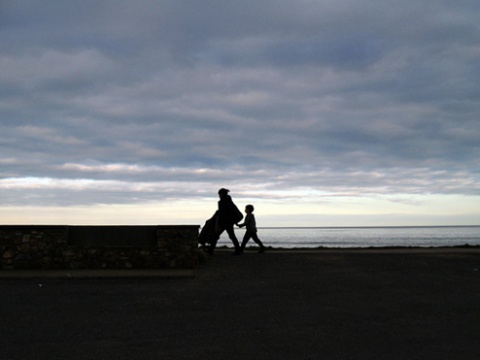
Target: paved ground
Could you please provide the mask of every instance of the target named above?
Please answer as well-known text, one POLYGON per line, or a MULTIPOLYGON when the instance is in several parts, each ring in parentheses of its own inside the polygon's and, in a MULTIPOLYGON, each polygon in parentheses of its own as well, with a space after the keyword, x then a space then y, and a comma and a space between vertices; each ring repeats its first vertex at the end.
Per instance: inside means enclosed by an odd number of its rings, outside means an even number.
POLYGON ((57 276, 45 273, 27 276, 0 274, 0 335, 0 359, 304 359, 480 359, 480 253, 478 249, 433 251, 275 251, 259 254, 252 252, 236 257, 225 251, 220 251, 193 273, 185 273, 181 276, 141 276, 141 272, 127 277, 91 273, 87 276, 57 276))

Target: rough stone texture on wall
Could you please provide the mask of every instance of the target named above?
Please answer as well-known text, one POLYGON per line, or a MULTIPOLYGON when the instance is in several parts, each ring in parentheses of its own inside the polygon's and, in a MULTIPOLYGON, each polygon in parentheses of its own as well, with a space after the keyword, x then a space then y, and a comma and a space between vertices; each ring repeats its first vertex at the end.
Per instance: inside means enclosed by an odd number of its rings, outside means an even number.
POLYGON ((86 227, 64 226, 7 226, 0 226, 0 260, 2 269, 119 269, 142 268, 194 268, 198 266, 197 240, 199 226, 194 225, 174 226, 96 226, 86 227))
POLYGON ((157 228, 157 246, 160 251, 165 253, 164 259, 169 262, 165 267, 174 268, 196 268, 198 265, 198 232, 199 226, 182 227, 176 226, 162 226, 157 228))
POLYGON ((25 269, 29 268, 44 269, 48 269, 59 268, 63 262, 64 252, 67 246, 68 230, 67 226, 43 226, 39 227, 31 226, 24 226, 20 227, 10 226, 0 226, 0 250, 2 265, 2 269, 25 269))

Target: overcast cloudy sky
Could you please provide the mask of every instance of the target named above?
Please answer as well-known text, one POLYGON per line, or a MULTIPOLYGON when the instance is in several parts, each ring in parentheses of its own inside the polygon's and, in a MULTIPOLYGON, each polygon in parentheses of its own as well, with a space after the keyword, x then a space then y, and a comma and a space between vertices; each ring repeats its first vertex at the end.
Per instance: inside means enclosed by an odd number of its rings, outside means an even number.
POLYGON ((201 224, 216 210, 217 190, 226 186, 239 207, 254 203, 259 226, 315 226, 480 224, 480 2, 476 0, 360 0, 246 0, 242 1, 198 0, 108 0, 62 1, 1 0, 0 11, 0 224, 201 224))

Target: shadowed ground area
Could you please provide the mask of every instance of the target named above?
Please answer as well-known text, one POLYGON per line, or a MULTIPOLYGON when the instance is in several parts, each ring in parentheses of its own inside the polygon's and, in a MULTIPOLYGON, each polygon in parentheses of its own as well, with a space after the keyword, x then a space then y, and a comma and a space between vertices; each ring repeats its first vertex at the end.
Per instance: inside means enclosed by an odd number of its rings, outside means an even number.
POLYGON ((478 249, 410 250, 328 250, 248 252, 241 256, 231 256, 231 250, 220 250, 194 271, 194 277, 96 277, 70 278, 50 276, 20 279, 0 277, 1 344, 0 359, 284 359, 480 359, 478 339, 480 332, 480 253, 478 249))

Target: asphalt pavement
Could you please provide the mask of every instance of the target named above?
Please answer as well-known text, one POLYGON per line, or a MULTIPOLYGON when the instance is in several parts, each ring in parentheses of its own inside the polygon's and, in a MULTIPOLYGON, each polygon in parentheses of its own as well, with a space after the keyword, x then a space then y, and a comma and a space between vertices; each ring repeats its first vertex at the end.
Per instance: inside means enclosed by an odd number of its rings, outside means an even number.
POLYGON ((468 249, 464 251, 366 251, 273 251, 261 254, 251 251, 241 256, 231 256, 229 249, 219 251, 195 270, 118 272, 9 273, 0 270, 0 304, 0 360, 49 359, 282 359, 456 359, 480 359, 480 251, 468 249))

